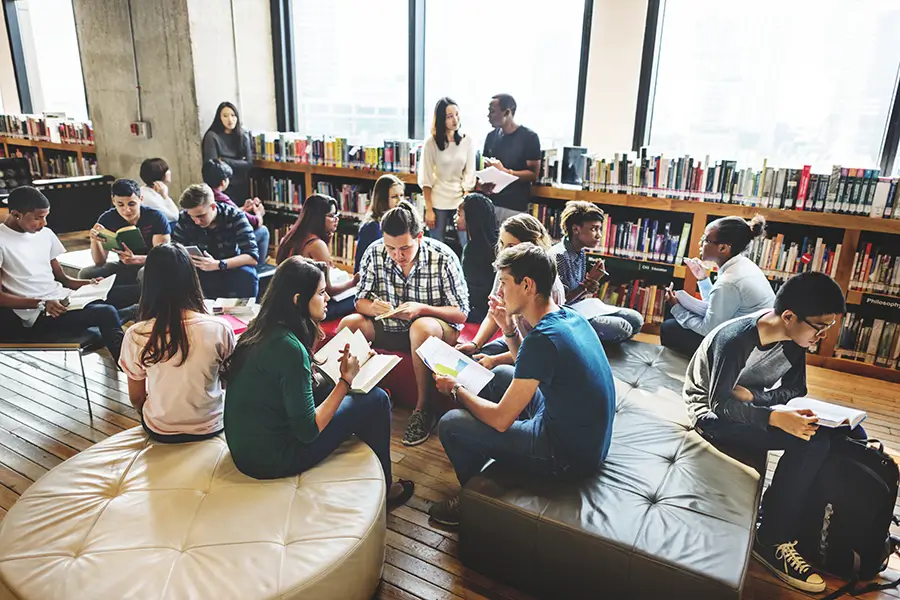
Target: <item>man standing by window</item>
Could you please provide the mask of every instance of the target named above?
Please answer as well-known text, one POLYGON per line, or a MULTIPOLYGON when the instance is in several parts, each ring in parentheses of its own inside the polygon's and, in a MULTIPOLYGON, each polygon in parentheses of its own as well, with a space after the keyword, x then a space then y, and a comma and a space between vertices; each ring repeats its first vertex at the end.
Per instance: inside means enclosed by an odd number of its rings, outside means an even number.
POLYGON ((486 137, 483 154, 486 166, 492 166, 515 176, 519 179, 512 183, 496 194, 492 193, 494 185, 490 183, 480 183, 480 191, 489 195, 495 206, 498 223, 502 223, 506 218, 527 210, 531 194, 531 183, 537 180, 541 157, 540 141, 538 135, 527 127, 519 125, 515 122, 516 100, 508 94, 498 94, 493 97, 489 106, 488 118, 493 130, 486 137))

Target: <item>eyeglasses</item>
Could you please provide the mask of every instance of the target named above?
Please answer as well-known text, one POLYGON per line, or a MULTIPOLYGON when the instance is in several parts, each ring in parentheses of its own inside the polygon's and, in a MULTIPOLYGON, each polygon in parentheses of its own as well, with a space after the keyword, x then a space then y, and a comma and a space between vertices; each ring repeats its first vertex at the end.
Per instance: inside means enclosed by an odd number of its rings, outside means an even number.
POLYGON ((836 324, 836 320, 828 324, 815 324, 809 321, 805 318, 802 318, 802 321, 811 327, 816 331, 816 337, 821 338, 825 337, 829 329, 836 324))
POLYGON ((334 212, 336 213, 331 213, 327 214, 327 217, 338 220, 340 219, 340 213, 338 212, 334 212))
POLYGON ((714 244, 718 244, 721 243, 717 241, 712 239, 709 239, 706 234, 703 234, 700 239, 700 245, 704 245, 708 243, 714 244))

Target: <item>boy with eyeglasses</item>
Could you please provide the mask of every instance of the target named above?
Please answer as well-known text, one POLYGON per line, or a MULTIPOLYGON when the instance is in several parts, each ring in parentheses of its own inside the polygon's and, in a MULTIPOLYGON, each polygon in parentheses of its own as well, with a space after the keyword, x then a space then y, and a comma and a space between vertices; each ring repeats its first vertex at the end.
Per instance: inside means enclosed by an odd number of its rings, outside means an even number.
POLYGON ((816 415, 811 410, 774 410, 775 406, 806 394, 806 350, 826 335, 846 310, 842 289, 828 276, 818 272, 805 272, 789 278, 775 296, 774 308, 731 320, 719 326, 706 336, 688 366, 683 393, 690 417, 697 431, 714 445, 749 451, 784 450, 783 454, 762 503, 763 515, 753 549, 754 556, 784 582, 808 592, 822 592, 826 583, 796 551, 796 526, 805 496, 829 452, 833 435, 866 436, 859 426, 855 430, 818 428, 816 415))

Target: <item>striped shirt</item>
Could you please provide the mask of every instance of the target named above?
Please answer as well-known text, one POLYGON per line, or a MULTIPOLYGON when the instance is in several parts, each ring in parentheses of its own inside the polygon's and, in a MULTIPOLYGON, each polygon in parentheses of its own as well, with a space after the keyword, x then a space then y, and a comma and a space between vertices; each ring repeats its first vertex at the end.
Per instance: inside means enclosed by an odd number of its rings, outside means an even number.
POLYGON ((185 246, 194 244, 217 260, 223 260, 246 254, 258 260, 259 252, 252 228, 243 211, 235 206, 218 202, 216 204, 218 213, 214 222, 216 227, 202 228, 194 223, 187 211, 182 212, 173 232, 173 240, 185 246))
POLYGON ((586 277, 587 269, 586 253, 583 249, 576 251, 572 248, 568 236, 550 249, 549 254, 554 258, 557 268, 558 276, 564 287, 567 293, 576 288, 583 283, 586 277))
MULTIPOLYGON (((439 241, 429 238, 421 238, 415 264, 408 276, 404 276, 402 269, 390 258, 382 240, 377 240, 366 251, 362 259, 359 271, 361 278, 357 288, 357 299, 382 300, 396 307, 405 302, 417 302, 435 307, 456 306, 466 315, 469 311, 468 291, 459 260, 451 249, 439 241)), ((410 328, 410 321, 388 318, 381 321, 386 332, 404 332, 410 328)), ((450 323, 456 329, 462 329, 463 324, 450 323)))

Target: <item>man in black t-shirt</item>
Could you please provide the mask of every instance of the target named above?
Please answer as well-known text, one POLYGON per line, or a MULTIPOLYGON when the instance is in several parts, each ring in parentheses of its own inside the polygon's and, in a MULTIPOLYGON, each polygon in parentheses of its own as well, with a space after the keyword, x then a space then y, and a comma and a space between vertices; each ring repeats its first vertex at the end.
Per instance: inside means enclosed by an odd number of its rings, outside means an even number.
POLYGON ((484 146, 483 154, 486 166, 492 166, 516 176, 518 179, 496 194, 492 194, 493 184, 481 182, 479 190, 489 195, 495 206, 498 222, 502 223, 505 219, 518 213, 527 211, 531 193, 531 183, 537 180, 541 157, 540 141, 537 134, 526 127, 518 125, 514 119, 517 106, 513 97, 507 94, 496 94, 492 99, 489 108, 488 118, 494 130, 487 135, 484 146))

